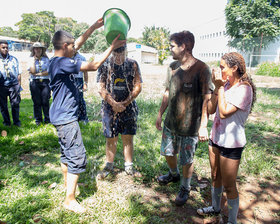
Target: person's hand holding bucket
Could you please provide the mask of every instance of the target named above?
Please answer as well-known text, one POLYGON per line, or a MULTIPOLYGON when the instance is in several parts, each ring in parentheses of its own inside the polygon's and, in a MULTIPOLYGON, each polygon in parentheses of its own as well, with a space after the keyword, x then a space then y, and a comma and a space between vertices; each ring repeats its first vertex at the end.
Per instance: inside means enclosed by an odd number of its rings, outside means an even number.
POLYGON ((125 45, 126 41, 127 40, 119 40, 120 36, 120 34, 118 34, 114 40, 113 40, 111 45, 112 45, 113 50, 114 50, 125 45))
POLYGON ((94 25, 95 27, 95 29, 97 29, 103 26, 104 25, 104 21, 103 18, 101 18, 97 20, 94 25))

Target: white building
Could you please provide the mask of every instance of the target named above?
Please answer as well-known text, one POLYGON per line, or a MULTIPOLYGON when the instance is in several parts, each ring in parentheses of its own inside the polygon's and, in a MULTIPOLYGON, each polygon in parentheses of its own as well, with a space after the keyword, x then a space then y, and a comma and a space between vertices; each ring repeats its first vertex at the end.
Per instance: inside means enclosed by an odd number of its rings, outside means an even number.
MULTIPOLYGON (((220 60, 221 56, 226 53, 234 51, 239 52, 237 50, 228 46, 229 39, 226 35, 226 24, 225 15, 219 18, 195 28, 194 32, 195 38, 195 46, 193 52, 194 56, 205 62, 216 61, 220 60)), ((261 58, 259 58, 259 62, 269 61, 272 62, 280 62, 280 37, 279 40, 274 43, 271 43, 266 49, 262 49, 261 56, 256 56, 261 58)), ((252 55, 244 53, 239 51, 244 57, 246 61, 248 66, 251 64, 249 60, 252 60, 252 55)))
POLYGON ((228 47, 228 43, 229 39, 226 35, 225 22, 225 18, 223 17, 218 19, 211 22, 209 22, 200 26, 196 28, 194 32, 195 38, 195 46, 193 52, 194 55, 201 60, 207 62, 212 61, 216 61, 220 60, 221 56, 228 52, 235 51, 237 51, 232 48, 228 47))
POLYGON ((136 43, 128 43, 127 46, 128 57, 135 60, 140 64, 144 63, 151 64, 158 64, 158 53, 156 49, 151 47, 136 43))
POLYGON ((6 40, 8 43, 10 52, 11 51, 21 51, 26 50, 30 51, 29 50, 32 45, 34 43, 28 40, 20 39, 12 37, 2 36, 0 36, 0 40, 6 40))

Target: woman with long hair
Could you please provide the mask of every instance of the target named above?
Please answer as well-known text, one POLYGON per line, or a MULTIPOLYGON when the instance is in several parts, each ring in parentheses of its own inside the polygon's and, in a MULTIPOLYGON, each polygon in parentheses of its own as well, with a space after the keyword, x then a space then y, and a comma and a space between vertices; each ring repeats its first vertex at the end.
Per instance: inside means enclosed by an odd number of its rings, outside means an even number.
POLYGON ((31 48, 31 56, 30 54, 31 59, 30 64, 28 69, 30 74, 30 90, 33 102, 34 116, 36 125, 40 125, 43 121, 42 114, 42 110, 44 115, 44 123, 50 123, 49 112, 49 103, 50 95, 49 76, 47 71, 49 64, 49 59, 46 53, 46 48, 40 43, 36 41, 31 48))
POLYGON ((239 53, 231 52, 222 56, 220 63, 221 73, 212 69, 212 80, 215 86, 215 89, 208 103, 208 113, 213 114, 216 112, 209 140, 209 157, 211 169, 212 184, 211 188, 212 204, 210 207, 201 208, 197 210, 198 214, 203 215, 219 215, 221 208, 221 200, 224 187, 226 193, 228 206, 228 223, 237 224, 237 217, 239 206, 239 197, 236 182, 237 175, 242 152, 246 143, 245 129, 244 125, 256 99, 256 89, 254 84, 246 72, 246 67, 244 59, 239 53))

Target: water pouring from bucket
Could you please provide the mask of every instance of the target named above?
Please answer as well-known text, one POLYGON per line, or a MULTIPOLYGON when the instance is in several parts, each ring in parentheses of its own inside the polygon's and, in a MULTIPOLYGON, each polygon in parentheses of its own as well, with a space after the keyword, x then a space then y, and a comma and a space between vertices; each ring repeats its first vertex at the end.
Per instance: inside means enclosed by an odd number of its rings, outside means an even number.
POLYGON ((118 34, 120 34, 120 40, 125 40, 127 36, 127 34, 130 28, 131 24, 130 20, 127 14, 122 10, 118 8, 111 8, 107 10, 106 10, 103 16, 104 24, 104 31, 106 39, 109 44, 111 44, 113 40, 117 37, 118 34))

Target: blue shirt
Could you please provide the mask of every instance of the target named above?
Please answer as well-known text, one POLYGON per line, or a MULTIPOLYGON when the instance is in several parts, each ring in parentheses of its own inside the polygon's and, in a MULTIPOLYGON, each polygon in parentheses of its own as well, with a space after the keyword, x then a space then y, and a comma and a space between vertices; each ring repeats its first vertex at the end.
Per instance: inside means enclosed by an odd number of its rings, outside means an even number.
MULTIPOLYGON (((77 60, 86 61, 86 58, 80 54, 78 53, 74 56, 74 60, 77 60)), ((75 74, 75 78, 83 78, 83 74, 85 74, 81 71, 77 74, 75 74)))
POLYGON ((6 58, 4 58, 0 53, 0 85, 3 86, 10 86, 18 84, 18 75, 20 75, 21 74, 21 70, 17 58, 9 54, 8 53, 6 58))
MULTIPOLYGON (((44 56, 39 59, 41 60, 35 60, 35 71, 37 73, 47 71, 49 64, 49 58, 44 56)), ((31 80, 32 79, 49 79, 49 74, 46 76, 35 76, 30 73, 31 80)), ((34 64, 34 57, 32 57, 31 62, 29 62, 33 64, 34 64)), ((31 67, 31 64, 30 64, 29 68, 31 67)))
POLYGON ((79 73, 81 65, 81 60, 74 61, 76 60, 66 57, 52 57, 50 61, 48 72, 50 76, 50 86, 53 93, 53 100, 52 104, 50 108, 50 120, 53 125, 60 125, 69 123, 77 120, 78 118, 77 114, 78 108, 79 97, 78 96, 78 91, 75 85, 74 74, 79 73))

